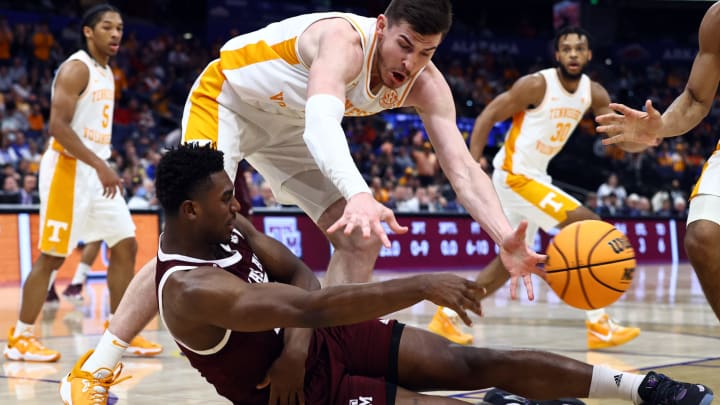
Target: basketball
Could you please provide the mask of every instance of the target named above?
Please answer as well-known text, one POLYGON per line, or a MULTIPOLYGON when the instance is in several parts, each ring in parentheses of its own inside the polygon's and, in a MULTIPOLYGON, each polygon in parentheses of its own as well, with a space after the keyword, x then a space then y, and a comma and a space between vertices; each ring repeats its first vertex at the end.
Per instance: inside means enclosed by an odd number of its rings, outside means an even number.
POLYGON ((610 223, 597 220, 586 220, 573 223, 562 229, 550 242, 547 249, 547 260, 545 266, 548 284, 563 301, 569 305, 583 310, 602 308, 618 300, 630 286, 636 264, 634 251, 627 237, 610 223))

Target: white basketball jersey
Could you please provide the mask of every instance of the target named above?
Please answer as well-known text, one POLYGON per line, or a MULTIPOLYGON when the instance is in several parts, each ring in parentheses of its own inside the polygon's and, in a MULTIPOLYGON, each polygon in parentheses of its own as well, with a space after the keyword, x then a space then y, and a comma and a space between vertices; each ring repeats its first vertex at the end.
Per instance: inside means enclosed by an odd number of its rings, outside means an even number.
MULTIPOLYGON (((108 159, 111 154, 111 142, 114 101, 114 74, 109 66, 102 66, 89 56, 85 50, 79 50, 69 57, 65 62, 75 60, 81 61, 88 67, 89 73, 88 84, 77 101, 71 127, 87 148, 91 150, 103 159, 108 159)), ((54 149, 62 151, 62 147, 53 138, 52 145, 54 149)), ((51 97, 54 93, 54 80, 53 82, 51 97)))
POLYGON ((592 99, 591 90, 591 80, 583 73, 577 89, 574 93, 569 93, 561 84, 555 68, 550 68, 537 72, 545 77, 546 89, 544 97, 540 105, 533 109, 529 109, 514 115, 505 143, 493 160, 494 167, 511 173, 525 175, 530 177, 547 175, 547 167, 551 159, 561 150, 591 104, 592 99))
POLYGON ((376 29, 376 18, 369 18, 346 13, 330 12, 301 15, 271 24, 257 31, 238 36, 230 40, 220 50, 220 68, 225 80, 216 99, 221 104, 241 115, 233 101, 235 97, 261 110, 297 118, 304 117, 310 66, 301 57, 298 47, 298 38, 311 25, 319 20, 331 18, 343 18, 353 26, 360 36, 364 57, 362 71, 346 88, 346 116, 361 116, 374 114, 383 110, 401 106, 419 73, 409 79, 404 85, 397 89, 382 87, 375 95, 370 88, 370 76, 377 44, 376 29), (229 87, 234 94, 224 94, 229 87))

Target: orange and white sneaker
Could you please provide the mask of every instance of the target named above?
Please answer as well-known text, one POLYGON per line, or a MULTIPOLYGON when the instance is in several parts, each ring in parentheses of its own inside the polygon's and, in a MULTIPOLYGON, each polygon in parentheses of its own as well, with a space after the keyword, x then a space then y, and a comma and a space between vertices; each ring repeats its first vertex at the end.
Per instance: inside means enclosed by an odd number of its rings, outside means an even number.
POLYGON ((163 350, 163 346, 157 343, 152 342, 139 335, 138 335, 132 339, 126 351, 132 354, 145 357, 154 356, 160 354, 163 350))
POLYGON ((14 337, 14 333, 15 327, 11 327, 8 337, 8 342, 4 350, 4 357, 9 360, 20 361, 43 362, 56 362, 61 356, 59 352, 54 350, 49 349, 43 346, 35 336, 22 335, 14 337))
POLYGON ((461 329, 459 317, 453 317, 449 316, 443 311, 443 307, 438 307, 437 311, 428 326, 429 331, 444 337, 457 344, 464 345, 470 345, 473 341, 473 336, 462 331, 461 329))
POLYGON ((640 329, 635 327, 625 327, 618 324, 609 318, 607 314, 604 314, 597 323, 586 320, 587 334, 587 345, 590 350, 610 347, 622 345, 636 338, 640 333, 640 329))
MULTIPOLYGON (((143 357, 150 357, 155 356, 159 354, 163 351, 163 346, 157 343, 152 342, 137 334, 130 342, 126 350, 127 353, 143 357)), ((109 321, 105 321, 104 325, 104 329, 107 329, 109 325, 109 321)))
POLYGON ((96 405, 106 405, 108 401, 109 391, 110 387, 130 378, 130 376, 119 378, 122 371, 122 363, 118 364, 113 371, 107 368, 101 368, 92 373, 82 370, 81 367, 94 351, 90 350, 78 360, 69 374, 61 379, 59 389, 60 395, 65 405, 83 405, 87 404, 96 405))

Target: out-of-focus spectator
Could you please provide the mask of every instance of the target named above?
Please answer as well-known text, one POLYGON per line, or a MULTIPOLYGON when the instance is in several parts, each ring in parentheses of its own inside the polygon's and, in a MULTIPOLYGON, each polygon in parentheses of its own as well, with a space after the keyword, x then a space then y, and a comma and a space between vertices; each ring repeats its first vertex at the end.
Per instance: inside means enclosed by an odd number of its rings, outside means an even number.
POLYGON ((661 217, 672 217, 674 213, 673 212, 672 203, 671 199, 667 196, 666 192, 659 200, 659 206, 657 210, 655 210, 654 215, 661 217))
POLYGON ((419 131, 414 134, 412 141, 413 150, 412 154, 417 170, 419 182, 422 186, 427 187, 435 181, 435 177, 439 168, 439 163, 430 143, 424 140, 422 132, 419 131))
POLYGON ((110 63, 111 69, 113 73, 115 85, 115 97, 116 101, 121 99, 121 98, 128 87, 128 82, 124 70, 119 67, 117 62, 115 59, 111 59, 110 63))
POLYGON ((39 195, 37 189, 37 176, 33 174, 24 174, 22 181, 22 187, 19 191, 19 204, 27 205, 36 204, 40 203, 39 195))
POLYGON ((599 206, 597 193, 593 192, 589 192, 585 197, 584 206, 591 210, 591 211, 596 212, 599 206))
POLYGON ((0 20, 0 66, 5 66, 10 64, 11 56, 11 47, 13 40, 13 33, 11 28, 6 18, 2 17, 0 20))
POLYGON ((41 22, 37 27, 32 37, 33 51, 33 56, 36 62, 41 66, 47 66, 49 63, 51 49, 55 44, 55 40, 53 35, 49 30, 47 22, 41 22))
POLYGON ((31 37, 28 26, 28 25, 20 23, 14 25, 13 40, 11 47, 11 53, 15 61, 16 60, 22 58, 29 58, 32 48, 31 37))
POLYGON ((625 214, 630 217, 641 217, 641 212, 639 208, 640 199, 639 195, 635 193, 631 193, 627 198, 625 204, 626 209, 625 214))
POLYGON ((18 193, 20 190, 17 179, 13 176, 8 176, 4 178, 3 183, 3 189, 2 191, 7 194, 11 194, 18 193))
POLYGON ((15 82, 14 82, 11 89, 15 96, 17 101, 26 101, 30 100, 35 97, 31 85, 27 76, 23 76, 15 82))
POLYGON ((597 208, 596 212, 599 216, 604 217, 610 217, 621 216, 623 213, 623 209, 619 208, 618 201, 618 197, 615 193, 611 191, 610 193, 603 196, 601 200, 602 204, 597 208))
POLYGON ((28 160, 32 158, 32 152, 27 141, 23 132, 22 131, 18 131, 14 133, 14 141, 13 139, 10 145, 19 159, 24 160, 28 160))
POLYGON ((41 136, 42 132, 45 127, 45 118, 38 103, 32 103, 31 110, 27 118, 28 122, 28 127, 29 134, 32 138, 36 138, 41 136))
POLYGON ((650 200, 651 204, 652 212, 655 213, 662 209, 663 201, 670 201, 669 193, 665 190, 659 190, 654 193, 650 200))
POLYGON ((418 201, 418 207, 419 211, 424 212, 431 212, 431 201, 426 187, 418 187, 415 191, 415 197, 418 201))
POLYGON ((677 196, 673 201, 673 206, 674 216, 681 218, 686 218, 688 213, 687 200, 684 198, 677 196))
POLYGON ((23 60, 19 57, 14 57, 13 62, 9 69, 9 74, 13 82, 16 82, 20 80, 20 78, 28 76, 28 71, 26 65, 23 60))
POLYGON ((601 184, 597 190, 597 194, 599 201, 599 205, 602 206, 605 204, 605 199, 604 197, 612 193, 616 197, 614 200, 616 208, 621 208, 622 204, 625 199, 627 195, 625 188, 619 183, 619 179, 617 173, 611 173, 608 177, 605 183, 601 184))
POLYGON ((127 204, 130 209, 148 209, 153 207, 154 195, 154 184, 150 179, 145 179, 141 176, 135 176, 132 180, 131 196, 128 200, 127 204))
POLYGON ((43 144, 39 144, 38 142, 43 142, 30 139, 28 141, 28 145, 30 158, 28 158, 28 173, 38 174, 40 162, 42 158, 42 153, 39 151, 44 148, 42 148, 43 144))
POLYGON ((387 204, 390 198, 388 190, 383 187, 381 178, 375 175, 371 180, 371 188, 373 196, 377 201, 383 204, 387 204))
POLYGON ((650 201, 647 197, 643 196, 641 196, 637 206, 639 211, 640 211, 640 216, 648 216, 652 215, 652 209, 650 201))
POLYGON ((264 180, 259 187, 259 196, 258 196, 252 200, 252 206, 255 207, 280 208, 282 206, 276 200, 269 184, 264 180))
POLYGON ((2 141, 0 141, 0 164, 5 165, 11 165, 12 167, 16 167, 19 160, 19 156, 15 152, 11 144, 15 139, 15 135, 14 131, 6 134, 2 137, 2 141))
POLYGON ((393 195, 394 199, 394 207, 396 211, 401 212, 419 212, 419 202, 417 198, 414 194, 412 188, 406 185, 398 184, 395 188, 393 195))
POLYGON ((2 65, 0 65, 0 92, 9 92, 12 87, 13 83, 13 79, 10 74, 9 67, 2 65))

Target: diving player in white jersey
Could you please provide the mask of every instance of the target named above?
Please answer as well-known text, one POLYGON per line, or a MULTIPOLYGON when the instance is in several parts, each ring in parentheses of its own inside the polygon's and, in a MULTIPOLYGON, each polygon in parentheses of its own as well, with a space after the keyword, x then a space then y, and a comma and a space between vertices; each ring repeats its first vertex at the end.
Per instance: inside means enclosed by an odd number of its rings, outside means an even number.
MULTIPOLYGON (((650 100, 646 101, 645 111, 635 110, 621 104, 611 104, 611 108, 622 114, 612 113, 597 117, 597 122, 601 124, 596 130, 609 134, 610 138, 603 141, 607 144, 628 141, 639 142, 655 146, 659 140, 684 134, 699 124, 708 114, 716 98, 720 76, 720 2, 716 2, 706 11, 698 31, 699 51, 695 58, 686 87, 662 115, 653 107, 650 100)), ((716 248, 720 235, 720 140, 715 150, 707 161, 690 197, 690 202, 684 246, 708 301, 716 316, 720 319, 720 249, 716 248)))
MULTIPOLYGON (((561 228, 576 221, 599 218, 596 214, 583 206, 579 201, 552 184, 547 171, 548 162, 560 151, 587 110, 591 108, 595 115, 609 112, 609 95, 604 87, 583 74, 583 69, 592 57, 588 34, 578 27, 569 27, 558 31, 555 40, 555 56, 558 66, 522 77, 507 91, 496 97, 477 118, 471 137, 470 151, 476 160, 480 161, 490 130, 495 123, 512 117, 513 121, 504 144, 493 160, 493 182, 506 214, 513 225, 528 220, 527 244, 532 246, 538 227, 548 230, 554 227, 561 228)), ((608 319, 603 310, 588 311, 588 347, 594 349, 622 344, 636 337, 640 329, 622 327, 608 319)), ((494 260, 478 276, 477 281, 491 292, 503 285, 509 277, 501 260, 494 260)), ((446 310, 439 309, 429 327, 434 332, 466 339, 468 335, 458 330, 446 310)), ((640 145, 622 145, 626 149, 636 151, 645 147, 640 145)))
MULTIPOLYGON (((226 171, 233 177, 238 162, 245 157, 268 180, 279 201, 296 203, 313 219, 335 247, 328 269, 328 284, 369 281, 381 244, 390 245, 380 221, 385 221, 393 232, 406 232, 395 220, 393 212, 375 200, 353 161, 341 125, 342 116, 373 114, 385 109, 403 106, 415 107, 424 123, 441 165, 463 205, 501 247, 500 255, 516 284, 520 276, 529 287, 531 274, 545 275, 537 266, 544 258, 525 246, 525 224, 513 230, 503 213, 491 182, 471 156, 457 127, 453 96, 443 76, 430 59, 451 26, 452 14, 449 0, 393 0, 384 14, 372 19, 341 13, 326 13, 298 16, 232 39, 222 47, 219 59, 211 62, 193 85, 183 114, 183 140, 212 144, 224 152, 227 160, 226 171)), ((157 305, 146 298, 155 296, 153 262, 142 269, 129 288, 127 297, 144 297, 124 300, 108 328, 108 342, 117 337, 126 339, 139 331, 157 312, 157 305)), ((113 349, 101 341, 95 354, 113 349)), ((102 367, 113 369, 116 363, 106 361, 102 367)), ((77 378, 79 388, 83 378, 77 378)))
MULTIPOLYGON (((116 54, 122 36, 123 22, 118 10, 108 5, 102 5, 90 10, 83 20, 82 25, 86 48, 71 55, 59 68, 52 87, 49 133, 53 136, 41 162, 39 187, 41 203, 39 248, 41 252, 23 286, 20 314, 16 326, 11 328, 4 354, 7 359, 29 361, 57 361, 61 353, 44 347, 34 335, 33 326, 45 300, 47 288, 52 271, 59 268, 82 236, 85 241, 105 240, 111 250, 108 278, 111 314, 116 309, 125 290, 133 276, 137 245, 134 232, 135 227, 122 194, 122 182, 118 175, 106 162, 111 152, 111 135, 114 100, 114 78, 108 63, 110 57, 116 54)), ((160 352, 161 346, 142 340, 142 345, 147 346, 156 354, 160 352)))

